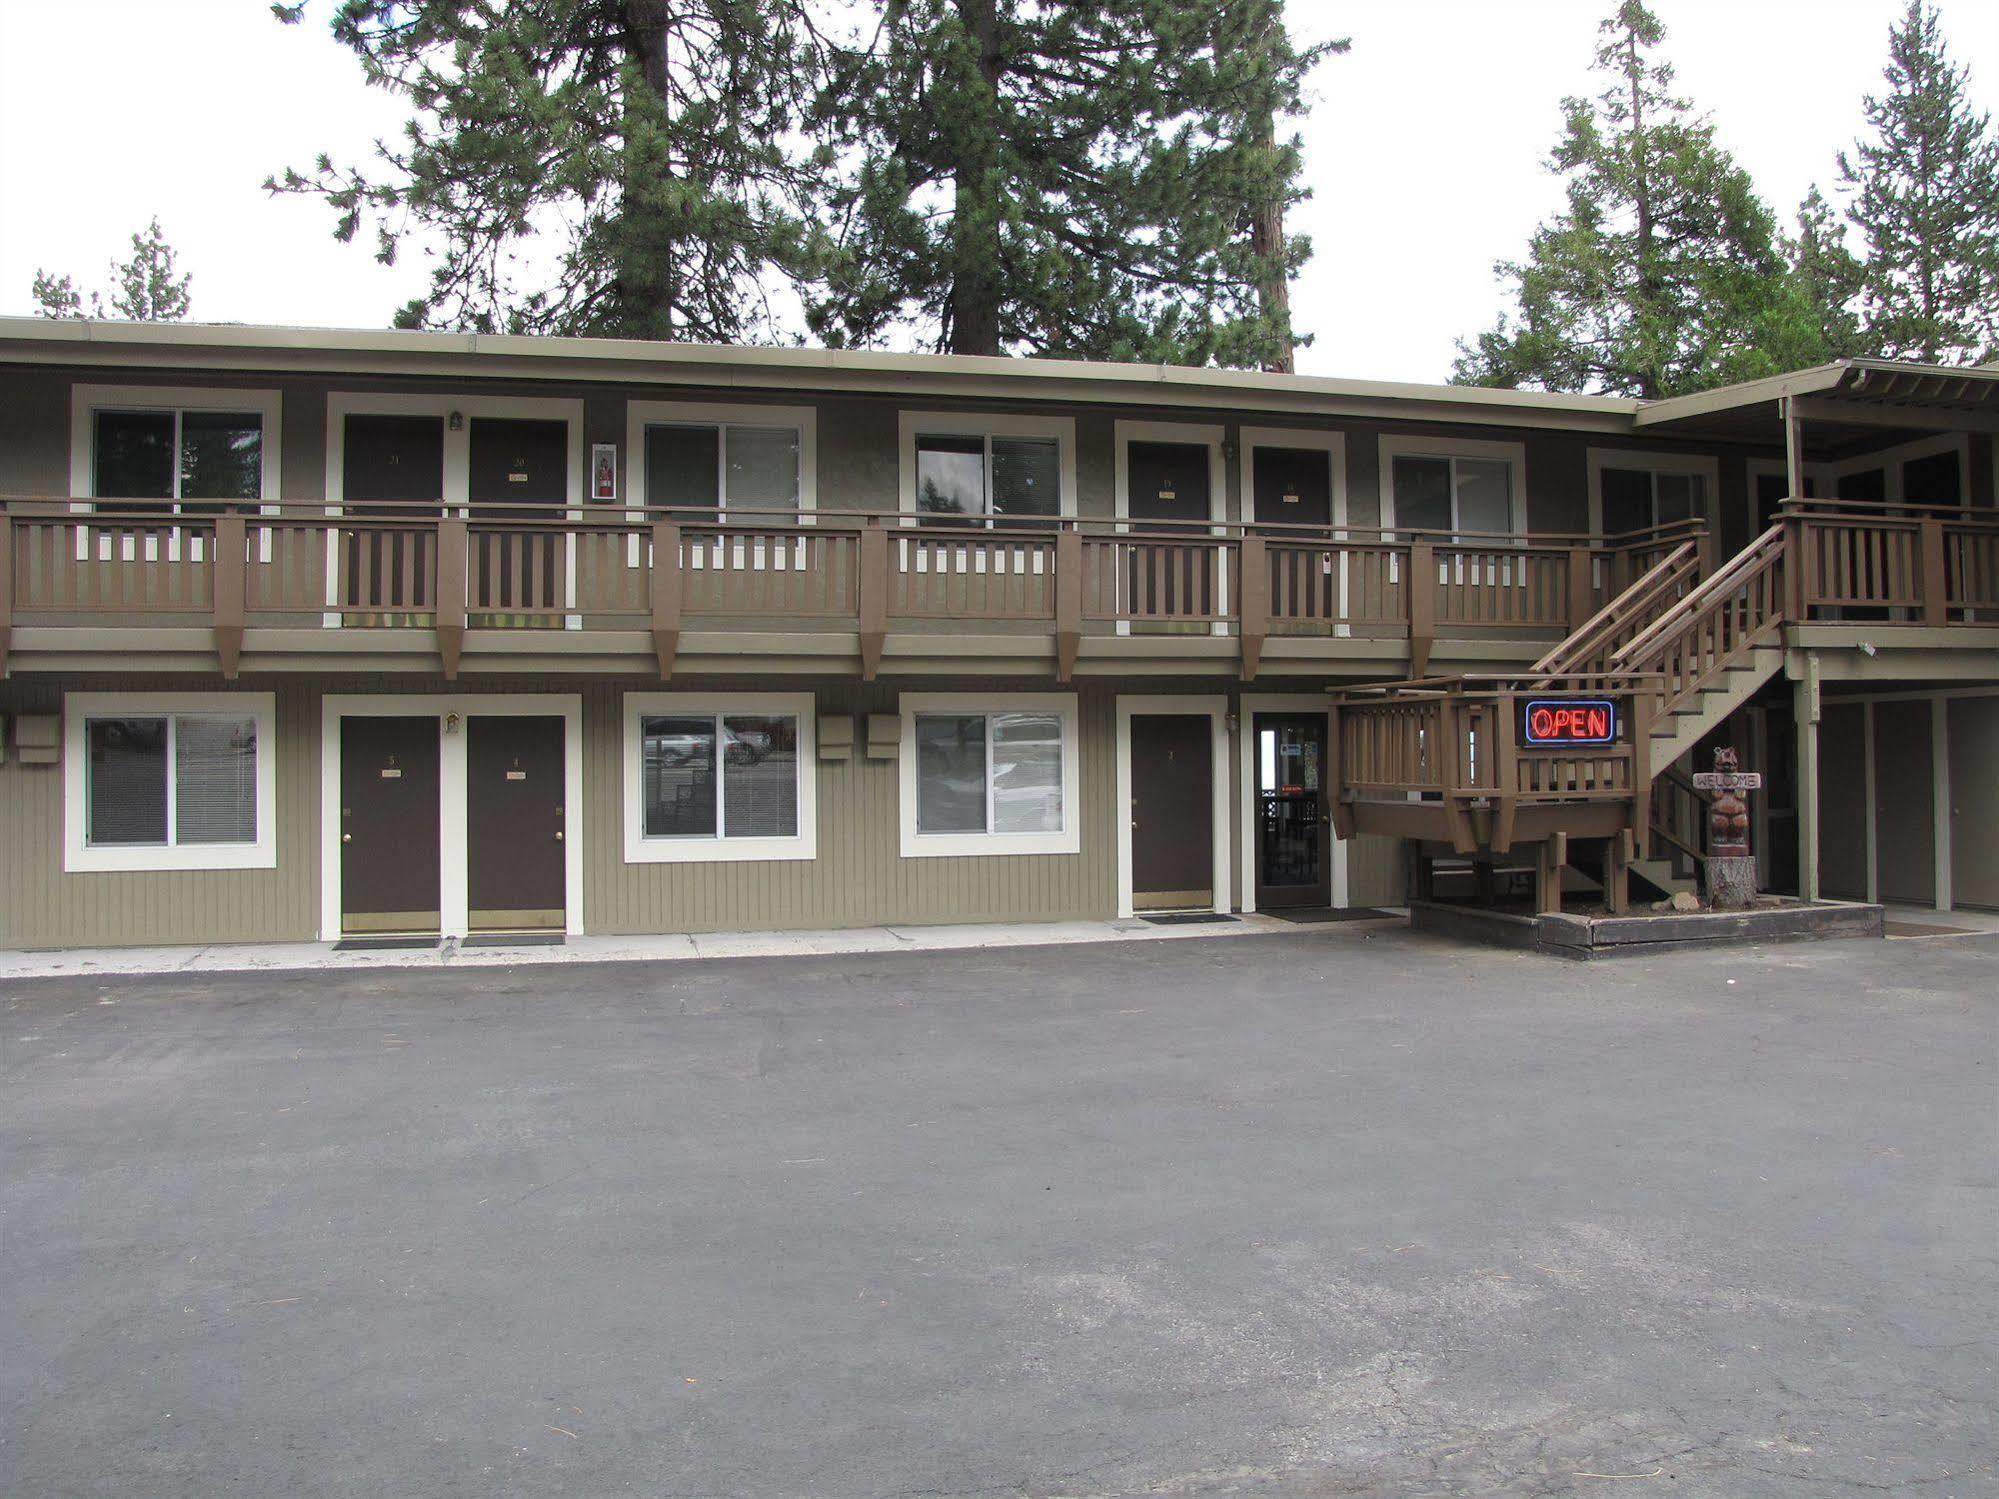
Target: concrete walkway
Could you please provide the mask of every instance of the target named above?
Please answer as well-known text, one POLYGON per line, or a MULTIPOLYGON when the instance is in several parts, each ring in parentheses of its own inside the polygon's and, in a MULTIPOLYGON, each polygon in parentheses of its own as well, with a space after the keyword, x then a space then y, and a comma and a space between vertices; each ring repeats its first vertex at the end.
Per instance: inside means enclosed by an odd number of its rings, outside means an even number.
POLYGON ((878 927, 803 931, 572 937, 560 944, 529 942, 467 946, 454 939, 434 947, 338 947, 320 942, 88 948, 41 951, 0 951, 0 981, 100 975, 220 974, 258 972, 498 967, 965 950, 1111 942, 1157 941, 1193 937, 1237 937, 1318 931, 1372 930, 1407 914, 1399 912, 1376 920, 1304 926, 1260 913, 1223 920, 1161 925, 1142 919, 878 927))

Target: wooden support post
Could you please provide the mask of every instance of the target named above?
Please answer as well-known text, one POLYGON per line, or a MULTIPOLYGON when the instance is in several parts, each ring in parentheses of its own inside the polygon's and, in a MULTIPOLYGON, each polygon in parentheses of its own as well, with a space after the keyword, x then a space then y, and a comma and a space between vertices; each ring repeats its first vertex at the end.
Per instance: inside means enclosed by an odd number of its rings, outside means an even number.
MULTIPOLYGON (((1802 669, 1793 673, 1793 707, 1796 756, 1796 805, 1799 846, 1799 896, 1809 902, 1819 899, 1819 825, 1818 742, 1820 707, 1817 656, 1812 652, 1804 652, 1802 669)), ((1860 808, 1859 816, 1872 817, 1873 807, 1860 808)))
POLYGON ((1567 861, 1567 834, 1557 833, 1536 846, 1536 910, 1538 914, 1559 914, 1562 909, 1562 873, 1567 861))
POLYGON ((1787 499, 1798 500, 1806 498, 1802 433, 1802 423, 1793 397, 1785 396, 1780 401, 1785 436, 1787 499))
POLYGON ((247 527, 242 513, 226 512, 216 517, 213 545, 211 602, 214 639, 221 672, 225 679, 234 680, 238 674, 246 624, 247 527))
POLYGON ((1784 550, 1782 562, 1782 604, 1786 623, 1804 623, 1807 618, 1808 544, 1805 523, 1795 516, 1784 520, 1784 550))
POLYGON ((0 677, 7 675, 12 626, 14 569, 13 556, 12 517, 4 509, 0 509, 0 677))
POLYGON ((1270 579, 1266 541, 1261 535, 1245 535, 1239 544, 1239 594, 1238 609, 1242 680, 1249 681, 1255 678, 1268 631, 1270 599, 1270 579))
POLYGON ((1419 540, 1411 543, 1409 551, 1408 611, 1410 642, 1410 669, 1412 677, 1421 677, 1427 668, 1435 637, 1437 573, 1432 543, 1419 540))
POLYGON ((1355 816, 1352 803, 1344 796, 1342 734, 1343 730, 1341 710, 1336 706, 1329 708, 1326 750, 1326 788, 1329 799, 1334 834, 1339 840, 1351 839, 1355 832, 1355 816))
POLYGON ((656 521, 651 530, 649 584, 652 634, 660 678, 664 681, 672 676, 682 624, 682 600, 683 592, 681 535, 678 523, 670 519, 656 521))
POLYGON ((1608 908, 1612 915, 1626 915, 1629 908, 1629 870, 1633 855, 1634 839, 1631 829, 1624 829, 1612 835, 1607 841, 1605 856, 1605 891, 1608 908))
POLYGON ((1641 848, 1649 837, 1649 801, 1654 774, 1652 764, 1653 684, 1642 682, 1634 686, 1629 698, 1630 710, 1628 716, 1631 739, 1630 785, 1631 805, 1630 825, 1639 832, 1641 848))
POLYGON ((1920 521, 1920 580, 1923 624, 1938 627, 1948 624, 1948 594, 1945 541, 1942 518, 1930 515, 1920 521))
POLYGON ((436 545, 435 618, 443 674, 447 680, 455 679, 458 671, 467 623, 468 557, 468 525, 463 516, 444 516, 439 519, 436 545))
POLYGON ((1082 625, 1084 547, 1082 535, 1071 526, 1057 532, 1055 543, 1055 625, 1054 638, 1057 656, 1057 680, 1065 683, 1071 680, 1079 651, 1082 625))
POLYGON ((1591 581, 1591 550, 1586 546, 1573 546, 1568 550, 1567 569, 1567 628, 1572 634, 1595 614, 1591 581))
POLYGON ((884 649, 889 599, 889 539, 886 529, 871 519, 859 533, 858 620, 862 675, 864 680, 871 681, 876 677, 884 649))

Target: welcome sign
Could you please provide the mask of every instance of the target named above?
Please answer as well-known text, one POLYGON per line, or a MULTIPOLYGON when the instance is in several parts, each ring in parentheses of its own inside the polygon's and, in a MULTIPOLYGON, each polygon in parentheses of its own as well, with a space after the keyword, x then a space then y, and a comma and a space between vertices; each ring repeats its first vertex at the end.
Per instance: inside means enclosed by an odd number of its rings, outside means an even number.
POLYGON ((1551 747, 1605 745, 1615 742, 1617 735, 1617 706, 1612 700, 1573 698, 1530 699, 1523 706, 1522 743, 1530 747, 1551 747))

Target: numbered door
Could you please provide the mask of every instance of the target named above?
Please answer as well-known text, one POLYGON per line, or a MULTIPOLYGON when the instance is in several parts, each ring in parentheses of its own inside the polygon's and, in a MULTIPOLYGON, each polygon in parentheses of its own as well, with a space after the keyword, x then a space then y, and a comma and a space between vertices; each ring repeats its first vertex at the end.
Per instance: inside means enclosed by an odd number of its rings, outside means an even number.
POLYGON ((1331 455, 1327 450, 1256 446, 1252 459, 1253 519, 1260 524, 1287 524, 1331 526, 1331 455))
POLYGON ((440 931, 439 726, 435 716, 390 717, 346 716, 340 722, 340 849, 341 927, 345 933, 431 934, 440 931))
POLYGON ((468 925, 472 931, 560 931, 565 927, 566 895, 564 720, 560 717, 474 716, 467 719, 467 813, 468 925))
POLYGON ((1332 898, 1330 817, 1325 781, 1327 720, 1325 714, 1258 715, 1254 721, 1256 773, 1256 901, 1259 909, 1329 906, 1332 898))
MULTIPOLYGON (((444 421, 441 417, 355 413, 343 418, 341 499, 352 506, 350 513, 373 523, 342 531, 338 604, 351 609, 416 612, 433 607, 434 529, 429 523, 442 509, 444 421), (396 521, 422 521, 420 525, 395 526, 396 521)), ((402 622, 365 615, 353 621, 364 624, 402 622)))
MULTIPOLYGON (((473 418, 469 432, 468 496, 473 527, 469 540, 468 573, 469 606, 475 613, 542 615, 566 606, 565 537, 560 527, 561 507, 568 498, 568 424, 562 420, 473 418), (520 521, 518 530, 494 523, 520 521)), ((515 616, 498 623, 527 623, 515 616)))
POLYGON ((1135 714, 1130 720, 1131 858, 1134 910, 1141 911, 1210 909, 1214 906, 1211 720, 1205 715, 1135 714))

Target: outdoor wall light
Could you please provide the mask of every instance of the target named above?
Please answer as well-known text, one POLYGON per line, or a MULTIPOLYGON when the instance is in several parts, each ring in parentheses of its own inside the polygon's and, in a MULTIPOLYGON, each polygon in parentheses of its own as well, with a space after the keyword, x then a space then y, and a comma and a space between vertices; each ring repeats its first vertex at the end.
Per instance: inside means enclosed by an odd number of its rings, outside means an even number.
POLYGON ((458 734, 460 717, 457 712, 450 712, 445 715, 444 724, 444 732, 448 735, 458 734))
POLYGON ((464 417, 462 412, 455 410, 449 413, 448 422, 449 430, 456 432, 462 430, 464 426, 464 417))

